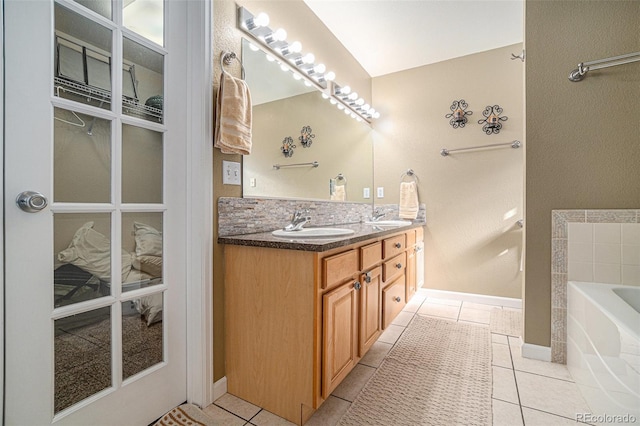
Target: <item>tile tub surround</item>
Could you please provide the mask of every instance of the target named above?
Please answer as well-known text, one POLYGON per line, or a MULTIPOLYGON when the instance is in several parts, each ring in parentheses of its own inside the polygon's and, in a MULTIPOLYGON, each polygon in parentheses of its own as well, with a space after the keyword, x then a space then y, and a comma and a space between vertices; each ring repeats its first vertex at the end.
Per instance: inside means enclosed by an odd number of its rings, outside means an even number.
MULTIPOLYGON (((569 224, 640 224, 640 209, 628 210, 552 210, 552 257, 551 272, 552 276, 551 287, 551 362, 566 364, 567 292, 567 287, 569 272, 569 224)), ((593 253, 593 271, 596 272, 595 264, 606 265, 604 268, 600 267, 598 273, 606 277, 610 277, 615 274, 610 265, 615 264, 611 251, 607 252, 606 247, 601 247, 599 256, 613 263, 595 262, 595 247, 593 253)), ((632 265, 625 265, 621 258, 620 271, 628 270, 627 276, 632 277, 635 270, 632 265)), ((600 229, 598 239, 603 240, 602 244, 610 244, 603 242, 611 237, 611 232, 604 231, 606 227, 600 229)), ((580 255, 589 256, 588 250, 572 254, 572 259, 580 259, 580 255)), ((581 227, 572 225, 572 231, 581 234, 581 227)), ((588 270, 589 266, 580 270, 580 274, 588 270)), ((577 273, 573 264, 571 273, 577 273)), ((628 231, 629 236, 632 231, 628 231)), ((589 259, 586 257, 581 260, 589 259)))
MULTIPOLYGON (((267 232, 282 228, 289 223, 293 212, 298 209, 309 209, 311 218, 310 226, 328 226, 352 223, 358 223, 370 219, 373 209, 371 204, 362 203, 291 199, 250 198, 221 197, 218 201, 218 216, 219 236, 223 237, 256 233, 267 232)), ((386 204, 374 206, 382 209, 385 213, 384 219, 398 219, 398 204, 386 204)), ((421 203, 416 221, 425 223, 425 205, 421 203)))

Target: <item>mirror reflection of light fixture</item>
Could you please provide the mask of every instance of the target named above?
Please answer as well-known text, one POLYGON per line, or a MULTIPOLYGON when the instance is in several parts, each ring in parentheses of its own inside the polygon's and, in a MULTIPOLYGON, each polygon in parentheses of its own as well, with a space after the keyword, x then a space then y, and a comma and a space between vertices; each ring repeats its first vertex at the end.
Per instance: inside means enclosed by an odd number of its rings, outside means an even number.
POLYGON ((502 128, 502 121, 507 121, 508 117, 499 115, 504 111, 499 105, 494 105, 492 106, 487 106, 483 112, 483 116, 486 118, 478 121, 478 124, 484 124, 482 128, 483 132, 489 135, 494 134, 498 134, 502 128))
POLYGON ((336 76, 334 72, 328 71, 326 65, 319 63, 315 63, 316 57, 310 52, 302 54, 302 46, 298 41, 289 43, 285 40, 287 36, 285 29, 279 29, 275 31, 268 27, 269 21, 268 15, 261 13, 254 15, 242 6, 237 8, 237 26, 255 43, 260 45, 267 53, 267 58, 279 62, 283 70, 288 67, 293 73, 293 78, 303 81, 306 86, 314 86, 342 109, 347 109, 346 113, 353 113, 353 117, 359 121, 363 119, 369 122, 374 118, 378 118, 380 114, 373 109, 354 93, 350 96, 351 90, 348 85, 340 86, 334 82, 336 76))
POLYGON ((468 120, 466 116, 474 113, 471 111, 466 111, 468 105, 464 99, 454 100, 451 105, 449 109, 453 112, 444 116, 450 119, 449 123, 454 129, 459 128, 464 128, 468 120))

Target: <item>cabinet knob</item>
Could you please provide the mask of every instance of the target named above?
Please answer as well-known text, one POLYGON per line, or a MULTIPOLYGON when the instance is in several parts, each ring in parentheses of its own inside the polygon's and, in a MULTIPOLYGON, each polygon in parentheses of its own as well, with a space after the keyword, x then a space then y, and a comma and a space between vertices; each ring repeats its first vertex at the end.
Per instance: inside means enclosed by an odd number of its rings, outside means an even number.
POLYGON ((371 281, 371 277, 370 272, 366 272, 368 273, 365 273, 365 281, 366 283, 370 283, 371 281))
POLYGON ((396 243, 394 246, 399 249, 402 247, 401 243, 396 243))
POLYGON ((355 280, 354 285, 355 290, 360 290, 361 288, 361 283, 357 281, 356 282, 355 280))
POLYGON ((401 269, 402 268, 402 264, 400 263, 398 263, 395 265, 397 269, 401 269))
POLYGON ((401 298, 398 296, 393 299, 394 300, 397 302, 401 302, 401 298))

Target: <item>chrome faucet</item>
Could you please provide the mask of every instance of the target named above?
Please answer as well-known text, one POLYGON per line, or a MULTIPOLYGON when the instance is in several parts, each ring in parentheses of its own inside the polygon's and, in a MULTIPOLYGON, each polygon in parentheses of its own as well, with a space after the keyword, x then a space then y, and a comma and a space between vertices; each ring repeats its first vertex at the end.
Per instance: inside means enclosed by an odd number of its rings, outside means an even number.
POLYGON ((384 214, 386 214, 382 208, 376 208, 373 213, 372 218, 371 220, 374 222, 379 220, 380 219, 386 215, 384 214))
POLYGON ((302 229, 305 224, 311 220, 308 208, 303 210, 295 210, 291 219, 291 223, 284 227, 284 231, 298 231, 302 229))

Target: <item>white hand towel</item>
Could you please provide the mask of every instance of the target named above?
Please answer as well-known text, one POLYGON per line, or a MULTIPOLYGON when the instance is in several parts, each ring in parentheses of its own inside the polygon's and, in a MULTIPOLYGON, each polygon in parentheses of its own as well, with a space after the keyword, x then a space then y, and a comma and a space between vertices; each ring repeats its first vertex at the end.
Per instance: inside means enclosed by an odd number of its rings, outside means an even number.
POLYGON ((401 182, 400 190, 399 213, 399 217, 405 219, 416 219, 419 208, 419 206, 416 182, 401 182))
POLYGON ((335 186, 335 190, 334 191, 331 195, 331 200, 342 201, 346 201, 346 189, 344 185, 337 185, 339 186, 335 186))
POLYGON ((226 154, 236 154, 249 155, 251 152, 252 140, 251 130, 252 124, 252 111, 251 98, 248 86, 243 80, 235 78, 224 71, 221 76, 217 99, 215 122, 215 139, 214 146, 226 154))

